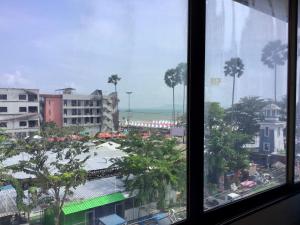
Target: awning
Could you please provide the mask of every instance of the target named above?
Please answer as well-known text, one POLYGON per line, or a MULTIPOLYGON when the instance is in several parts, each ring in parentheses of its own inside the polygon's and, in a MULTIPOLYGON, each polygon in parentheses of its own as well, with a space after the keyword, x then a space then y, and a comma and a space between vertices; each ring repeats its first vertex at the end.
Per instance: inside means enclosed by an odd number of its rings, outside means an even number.
POLYGON ((116 214, 113 214, 111 215, 99 218, 99 221, 101 225, 121 225, 126 224, 126 221, 122 218, 116 214))
POLYGON ((118 192, 119 193, 115 193, 98 197, 77 202, 66 203, 64 207, 63 206, 63 211, 64 215, 66 215, 74 213, 83 211, 94 208, 106 205, 112 203, 124 200, 126 199, 123 194, 118 192))

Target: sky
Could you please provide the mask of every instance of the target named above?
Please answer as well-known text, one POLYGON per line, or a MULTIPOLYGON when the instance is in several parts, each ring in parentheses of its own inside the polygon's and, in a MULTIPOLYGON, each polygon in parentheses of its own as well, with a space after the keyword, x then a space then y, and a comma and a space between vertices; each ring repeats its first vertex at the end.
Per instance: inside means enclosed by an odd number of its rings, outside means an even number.
MULTIPOLYGON (((22 1, 18 0, 2 0, 0 6, 0 87, 39 88, 41 93, 55 93, 56 89, 71 87, 75 88, 77 93, 88 94, 97 89, 103 90, 104 95, 114 91, 113 85, 107 83, 108 77, 112 74, 118 74, 121 78, 118 87, 120 101, 119 108, 127 108, 128 98, 126 91, 132 91, 131 108, 150 108, 171 105, 172 101, 172 90, 164 84, 164 75, 167 69, 175 68, 179 62, 187 62, 187 0, 127 0, 53 0, 49 1, 31 0, 22 1)), ((181 85, 175 88, 175 104, 182 104, 183 86, 181 85)))
MULTIPOLYGON (((243 61, 244 67, 244 71, 241 77, 236 79, 234 102, 238 102, 240 98, 247 96, 258 96, 262 98, 269 98, 274 99, 274 70, 264 65, 261 59, 262 51, 266 44, 271 41, 280 40, 283 44, 287 44, 287 35, 288 23, 281 18, 287 18, 287 15, 283 9, 288 8, 277 4, 283 1, 273 1, 273 8, 270 7, 269 1, 263 0, 255 1, 256 8, 261 6, 267 13, 263 13, 260 11, 229 0, 212 0, 207 1, 206 32, 206 51, 205 74, 206 82, 205 95, 206 101, 211 101, 220 102, 222 106, 227 107, 231 106, 233 81, 232 77, 224 75, 224 63, 232 58, 239 57, 243 61), (272 13, 274 13, 275 17, 271 17, 272 13)), ((280 100, 287 92, 287 61, 285 64, 277 67, 277 100, 280 100)))

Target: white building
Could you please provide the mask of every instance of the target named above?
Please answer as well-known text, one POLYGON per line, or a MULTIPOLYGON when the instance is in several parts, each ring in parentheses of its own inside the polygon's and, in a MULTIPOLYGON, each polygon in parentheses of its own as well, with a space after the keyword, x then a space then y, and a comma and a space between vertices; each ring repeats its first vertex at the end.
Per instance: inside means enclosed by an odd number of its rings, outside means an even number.
POLYGON ((14 137, 25 137, 38 131, 40 126, 39 121, 39 90, 35 89, 28 89, 6 88, 0 88, 0 128, 4 130, 5 132, 10 134, 14 137))

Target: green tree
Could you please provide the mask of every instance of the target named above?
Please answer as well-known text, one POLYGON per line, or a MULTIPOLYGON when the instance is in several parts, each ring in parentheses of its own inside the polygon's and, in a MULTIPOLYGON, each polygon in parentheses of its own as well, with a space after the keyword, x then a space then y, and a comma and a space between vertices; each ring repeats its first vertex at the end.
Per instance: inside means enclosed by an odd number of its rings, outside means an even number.
POLYGON ((172 110, 172 119, 175 124, 175 86, 176 86, 181 83, 181 78, 178 72, 178 70, 174 69, 170 69, 166 71, 164 78, 165 82, 168 87, 172 88, 173 97, 172 110))
POLYGON ((60 218, 63 206, 68 196, 72 194, 72 189, 86 182, 87 177, 87 173, 84 168, 85 163, 89 156, 89 155, 80 157, 80 155, 89 151, 89 147, 85 146, 83 141, 78 141, 67 138, 62 141, 50 141, 48 131, 42 130, 43 135, 41 139, 35 139, 31 137, 23 140, 18 140, 16 149, 18 149, 20 154, 22 151, 28 155, 28 159, 22 160, 16 165, 9 167, 15 171, 22 171, 31 176, 34 177, 36 188, 48 194, 53 197, 53 201, 50 204, 54 211, 55 225, 60 225, 60 218))
POLYGON ((153 202, 157 202, 159 207, 163 210, 166 206, 166 194, 171 189, 185 193, 186 171, 185 149, 178 148, 175 139, 167 139, 156 136, 152 136, 148 139, 144 139, 138 134, 133 134, 131 133, 129 137, 121 143, 121 149, 128 154, 121 159, 113 159, 113 166, 117 166, 120 167, 126 190, 130 192, 135 198, 139 205, 145 204, 153 202))
POLYGON ((277 66, 282 65, 284 65, 287 58, 287 45, 283 44, 280 40, 275 40, 277 41, 271 41, 266 44, 262 51, 261 61, 269 68, 274 70, 274 98, 275 104, 277 101, 277 66))
POLYGON ((231 58, 230 60, 225 62, 224 71, 225 76, 230 76, 233 78, 232 95, 232 102, 231 107, 233 108, 234 101, 235 85, 235 79, 241 77, 244 71, 244 65, 241 59, 242 58, 231 58))
POLYGON ((248 160, 249 156, 248 151, 244 146, 245 144, 249 143, 250 136, 238 130, 233 126, 225 121, 224 118, 226 116, 225 111, 218 103, 212 102, 214 103, 209 103, 208 111, 206 114, 208 115, 205 122, 206 131, 205 134, 205 159, 207 167, 207 171, 206 175, 207 185, 209 186, 212 184, 219 185, 220 177, 224 176, 224 174, 231 171, 237 173, 241 170, 245 169, 249 164, 248 160))
POLYGON ((187 64, 185 63, 182 63, 178 64, 176 68, 177 72, 181 78, 181 81, 183 85, 183 106, 182 115, 185 115, 185 98, 187 97, 185 97, 187 82, 187 64))
POLYGON ((249 97, 245 97, 240 99, 239 103, 234 104, 233 109, 232 107, 226 110, 226 114, 224 120, 228 123, 229 123, 233 126, 239 131, 245 134, 247 134, 251 137, 254 137, 259 130, 259 126, 258 122, 263 119, 263 117, 262 108, 266 106, 270 102, 255 96, 251 96, 249 97), (234 114, 235 120, 231 122, 231 115, 234 108, 234 114))

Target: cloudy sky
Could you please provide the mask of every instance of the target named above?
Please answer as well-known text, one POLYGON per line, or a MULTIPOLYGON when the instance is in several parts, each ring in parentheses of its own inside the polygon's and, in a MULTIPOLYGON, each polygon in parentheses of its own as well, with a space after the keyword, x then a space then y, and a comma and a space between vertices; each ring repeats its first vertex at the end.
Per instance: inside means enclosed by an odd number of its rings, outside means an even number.
MULTIPOLYGON (((112 85, 107 83, 108 75, 117 74, 122 78, 118 86, 120 101, 120 107, 127 107, 127 98, 126 91, 133 91, 132 108, 157 107, 172 103, 172 90, 166 87, 163 77, 166 70, 174 67, 181 62, 186 62, 187 54, 187 0, 127 0, 53 0, 49 1, 31 0, 2 0, 0 6, 0 87, 39 88, 41 92, 52 93, 57 89, 67 87, 77 88, 77 93, 89 94, 95 89, 101 89, 107 94, 114 90, 112 85)), ((182 101, 182 86, 178 86, 176 93, 176 101, 179 105, 182 101)))

